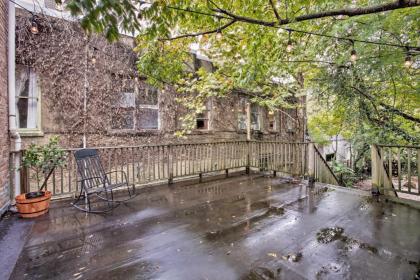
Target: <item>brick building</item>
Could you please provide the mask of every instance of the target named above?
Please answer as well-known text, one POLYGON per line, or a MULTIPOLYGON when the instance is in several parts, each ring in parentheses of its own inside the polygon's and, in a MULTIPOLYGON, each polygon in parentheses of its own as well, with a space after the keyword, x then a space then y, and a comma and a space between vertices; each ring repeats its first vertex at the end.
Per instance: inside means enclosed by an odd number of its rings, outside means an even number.
MULTIPOLYGON (((40 0, 34 6, 32 1, 19 0, 16 7, 15 46, 15 85, 16 125, 24 148, 31 143, 45 143, 51 136, 59 135, 62 147, 71 148, 109 146, 120 146, 182 142, 204 142, 246 139, 246 117, 245 106, 250 97, 238 90, 223 98, 212 98, 205 101, 205 110, 195 116, 195 128, 184 138, 175 137, 175 132, 182 128, 182 119, 186 114, 187 108, 177 101, 178 95, 172 87, 168 86, 164 89, 159 90, 147 85, 145 77, 139 77, 136 65, 137 55, 133 52, 134 42, 133 37, 123 36, 119 42, 110 44, 103 37, 95 35, 87 36, 77 22, 73 21, 55 5, 55 1, 40 0), (35 24, 36 30, 30 30, 35 24)), ((274 139, 288 141, 302 141, 304 137, 305 123, 305 98, 291 101, 300 104, 299 109, 281 109, 273 111, 251 104, 251 120, 252 138, 257 139, 274 139)), ((206 58, 192 53, 190 63, 196 68, 203 67, 211 72, 212 64, 206 58)), ((0 107, 0 123, 2 131, 7 131, 7 108, 0 107)), ((1 172, 7 172, 9 150, 5 149, 2 153, 1 172)), ((7 101, 7 90, 3 90, 6 86, 5 75, 1 74, 1 97, 7 101)), ((2 147, 8 147, 9 136, 1 135, 2 147)), ((6 35, 0 39, 5 40, 0 49, 2 52, 7 40, 6 35)), ((7 189, 7 182, 0 181, 3 189, 7 189)), ((1 59, 7 60, 6 54, 1 53, 1 59)), ((1 102, 1 106, 6 106, 8 102, 1 102)), ((8 176, 1 176, 2 180, 8 176)), ((6 68, 0 70, 7 72, 6 68)))
POLYGON ((0 137, 0 215, 4 212, 10 200, 9 189, 9 155, 10 147, 9 143, 8 112, 8 105, 7 62, 7 43, 8 35, 7 31, 8 21, 8 1, 0 1, 0 132, 1 130, 0 137))
MULTIPOLYGON (((17 120, 24 144, 45 141, 50 135, 59 135, 62 141, 62 145, 67 147, 133 145, 176 142, 182 140, 175 137, 174 133, 182 127, 182 118, 186 112, 185 106, 176 101, 177 94, 170 86, 161 91, 146 85, 144 77, 138 77, 136 69, 136 55, 132 50, 134 46, 132 37, 124 37, 117 43, 109 44, 104 38, 93 35, 87 37, 77 23, 59 18, 44 15, 36 18, 39 33, 33 34, 27 30, 33 19, 30 14, 19 9, 16 13, 16 76, 17 120)), ((227 97, 207 99, 204 111, 196 116, 196 127, 181 141, 199 142, 221 140, 246 140, 246 121, 245 107, 248 97, 239 91, 227 97)), ((252 130, 254 139, 265 139, 302 140, 304 126, 303 113, 296 109, 288 109, 270 112, 264 108, 252 104, 252 130)), ((202 57, 192 54, 192 64, 196 67, 203 67, 211 71, 212 65, 202 57)))

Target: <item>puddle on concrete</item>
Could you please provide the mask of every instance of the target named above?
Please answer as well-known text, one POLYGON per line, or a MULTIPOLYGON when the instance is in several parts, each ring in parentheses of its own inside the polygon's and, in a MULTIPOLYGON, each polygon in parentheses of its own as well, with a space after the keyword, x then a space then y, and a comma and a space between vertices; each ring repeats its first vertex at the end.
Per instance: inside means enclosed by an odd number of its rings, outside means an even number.
POLYGON ((321 268, 316 274, 316 279, 318 280, 328 278, 337 279, 335 278, 340 279, 337 274, 342 274, 343 272, 343 268, 341 264, 336 263, 332 262, 327 265, 321 267, 321 268), (334 276, 333 278, 331 274, 335 275, 334 276))
POLYGON ((356 247, 366 250, 370 253, 374 254, 378 254, 378 249, 370 244, 354 239, 345 235, 344 233, 344 229, 340 227, 332 227, 328 228, 324 228, 320 230, 317 234, 317 242, 325 244, 338 240, 344 243, 344 250, 349 251, 356 247))
POLYGON ((278 207, 270 206, 263 214, 254 216, 250 218, 240 222, 236 223, 229 227, 222 229, 214 231, 207 232, 205 236, 209 240, 215 240, 223 237, 229 234, 242 230, 250 225, 268 217, 271 217, 277 215, 279 216, 284 214, 284 210, 282 207, 278 207))
POLYGON ((246 280, 270 280, 279 279, 276 277, 281 271, 281 269, 278 269, 277 272, 275 272, 267 268, 263 267, 258 267, 253 269, 249 272, 250 273, 241 279, 246 280))

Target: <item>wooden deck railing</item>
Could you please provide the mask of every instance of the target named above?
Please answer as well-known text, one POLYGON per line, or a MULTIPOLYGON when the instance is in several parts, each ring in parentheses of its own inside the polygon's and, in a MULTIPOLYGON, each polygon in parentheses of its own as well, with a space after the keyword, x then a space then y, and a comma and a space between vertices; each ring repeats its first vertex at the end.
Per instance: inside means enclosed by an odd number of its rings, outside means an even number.
MULTIPOLYGON (((280 172, 296 176, 303 176, 308 175, 308 143, 265 141, 232 141, 226 142, 179 144, 118 147, 102 147, 96 148, 99 152, 103 166, 108 171, 123 170, 127 175, 129 182, 139 185, 162 181, 172 182, 177 178, 192 176, 197 176, 201 178, 203 174, 212 172, 223 171, 227 173, 229 169, 246 168, 246 169, 255 168, 261 171, 271 171, 280 172)), ((53 192, 54 197, 71 195, 79 190, 75 161, 73 155, 75 149, 66 149, 66 165, 56 169, 47 184, 47 189, 53 192)), ((335 176, 328 173, 331 171, 318 153, 314 163, 318 181, 334 184, 338 184, 338 180, 331 180, 335 176)), ((33 170, 21 169, 22 191, 32 191, 37 190, 36 175, 33 170)), ((111 178, 111 181, 118 181, 120 178, 111 178)))
POLYGON ((409 146, 387 145, 372 145, 371 149, 372 157, 372 186, 379 188, 380 192, 388 195, 397 196, 408 198, 407 195, 420 195, 420 188, 419 184, 420 180, 420 146, 409 146))
POLYGON ((326 160, 322 157, 322 155, 316 147, 314 145, 313 149, 314 157, 315 164, 314 162, 314 175, 315 181, 334 185, 340 185, 340 183, 338 179, 335 175, 331 168, 328 164, 326 160))

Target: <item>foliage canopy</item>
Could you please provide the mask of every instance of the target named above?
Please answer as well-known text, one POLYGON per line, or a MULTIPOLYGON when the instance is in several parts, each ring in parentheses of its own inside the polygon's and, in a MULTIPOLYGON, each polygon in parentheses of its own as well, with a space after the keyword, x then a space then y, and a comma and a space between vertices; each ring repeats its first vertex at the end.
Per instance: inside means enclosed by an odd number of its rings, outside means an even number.
POLYGON ((420 91, 418 81, 419 26, 420 10, 418 1, 404 0, 384 3, 380 0, 339 1, 327 0, 318 1, 308 0, 281 1, 273 0, 249 0, 245 1, 217 0, 163 0, 148 2, 127 0, 117 1, 71 0, 67 7, 75 15, 82 15, 81 24, 87 31, 104 33, 111 40, 119 38, 119 30, 137 33, 138 68, 140 73, 147 76, 150 83, 159 86, 172 83, 185 96, 194 112, 200 112, 206 96, 223 96, 238 88, 254 97, 255 101, 272 109, 291 106, 289 100, 302 96, 308 96, 309 128, 313 138, 320 141, 337 134, 366 143, 377 142, 420 143, 420 91), (192 45, 195 52, 207 56, 213 63, 215 71, 187 71, 191 66, 191 49, 192 45), (347 38, 343 40, 297 32, 288 33, 287 29, 300 30, 347 38), (364 43, 357 40, 384 42, 404 46, 415 46, 410 48, 364 43), (351 63, 349 54, 353 48, 357 51, 357 62, 351 63), (413 62, 410 68, 404 67, 404 61, 408 55, 413 62), (285 50, 289 41, 294 47, 290 53, 285 50))

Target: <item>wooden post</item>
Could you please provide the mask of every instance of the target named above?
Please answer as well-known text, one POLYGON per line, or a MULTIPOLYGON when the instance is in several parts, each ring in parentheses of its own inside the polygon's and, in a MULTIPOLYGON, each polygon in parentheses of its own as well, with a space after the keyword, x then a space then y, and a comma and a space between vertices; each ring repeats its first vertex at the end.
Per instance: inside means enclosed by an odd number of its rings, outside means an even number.
POLYGON ((308 146, 308 153, 307 157, 308 167, 308 183, 309 187, 314 187, 315 179, 315 150, 314 143, 309 143, 308 146))
POLYGON ((173 183, 173 169, 172 167, 173 163, 172 146, 169 144, 167 148, 168 158, 168 183, 171 184, 173 183))
POLYGON ((247 119, 246 123, 247 121, 247 141, 250 141, 251 139, 251 103, 249 102, 247 102, 246 107, 247 119))
POLYGON ((246 174, 250 174, 250 164, 251 148, 251 142, 249 141, 247 141, 247 157, 246 161, 247 159, 246 168, 246 174))
POLYGON ((379 153, 376 145, 371 145, 371 169, 372 175, 371 173, 372 179, 372 189, 378 189, 379 191, 380 185, 380 176, 379 172, 380 170, 379 165, 381 164, 381 160, 379 157, 379 153))

